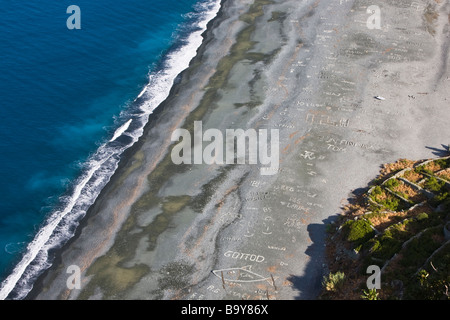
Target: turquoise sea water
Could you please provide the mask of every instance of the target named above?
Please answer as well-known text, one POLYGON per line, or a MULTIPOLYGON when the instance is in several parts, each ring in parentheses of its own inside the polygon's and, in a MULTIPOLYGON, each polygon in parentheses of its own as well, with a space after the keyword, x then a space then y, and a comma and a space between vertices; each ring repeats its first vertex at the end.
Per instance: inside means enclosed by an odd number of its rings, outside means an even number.
POLYGON ((20 298, 38 274, 52 263, 47 250, 60 246, 72 235, 77 224, 116 168, 122 152, 136 141, 153 109, 162 101, 170 88, 174 76, 185 67, 186 59, 195 53, 204 22, 211 19, 218 5, 216 0, 140 0, 94 1, 78 0, 74 2, 44 0, 23 2, 10 1, 3 3, 0 13, 0 260, 0 298, 5 298, 12 287, 17 287, 8 298, 20 298), (66 13, 67 7, 74 4, 80 8, 81 29, 68 30, 65 22, 71 14, 66 13))

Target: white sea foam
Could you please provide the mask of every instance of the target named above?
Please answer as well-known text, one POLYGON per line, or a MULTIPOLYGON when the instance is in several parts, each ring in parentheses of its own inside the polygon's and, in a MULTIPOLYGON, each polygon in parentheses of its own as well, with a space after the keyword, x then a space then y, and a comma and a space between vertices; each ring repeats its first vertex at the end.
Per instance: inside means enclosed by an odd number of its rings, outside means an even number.
POLYGON ((115 131, 113 138, 99 147, 97 151, 85 164, 83 173, 74 183, 73 189, 70 195, 63 198, 61 209, 53 212, 28 245, 22 258, 10 274, 2 283, 0 289, 0 299, 23 299, 33 287, 33 283, 42 272, 51 266, 51 262, 49 258, 49 251, 60 247, 70 239, 74 234, 77 226, 117 168, 122 153, 136 142, 142 134, 145 125, 148 121, 149 116, 168 96, 174 81, 179 74, 188 67, 203 39, 201 35, 206 29, 207 23, 216 16, 220 8, 220 0, 210 0, 201 3, 202 7, 200 11, 197 28, 183 41, 184 45, 172 52, 167 56, 164 68, 158 72, 149 76, 149 83, 141 92, 138 97, 144 99, 144 103, 140 106, 141 112, 138 116, 134 118, 139 125, 130 132, 131 142, 117 147, 116 139, 129 129, 133 119, 129 119, 115 131))
POLYGON ((110 140, 110 142, 114 141, 124 133, 129 127, 132 121, 132 119, 129 119, 128 121, 116 130, 113 136, 110 140))

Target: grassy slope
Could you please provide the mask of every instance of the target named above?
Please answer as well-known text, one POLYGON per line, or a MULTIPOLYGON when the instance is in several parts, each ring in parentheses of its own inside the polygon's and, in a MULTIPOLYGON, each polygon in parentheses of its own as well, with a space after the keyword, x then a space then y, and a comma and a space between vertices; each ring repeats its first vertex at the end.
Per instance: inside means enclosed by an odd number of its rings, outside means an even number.
POLYGON ((355 203, 344 208, 344 212, 335 223, 329 226, 329 236, 327 246, 328 267, 331 275, 325 281, 321 299, 365 299, 364 292, 368 292, 366 281, 372 273, 366 273, 368 266, 375 265, 381 269, 381 288, 376 291, 377 299, 449 299, 450 292, 450 243, 444 232, 445 226, 449 226, 450 214, 450 185, 445 177, 450 167, 450 157, 426 161, 412 161, 403 159, 391 164, 385 165, 379 176, 371 184, 365 194, 356 199, 355 203), (342 277, 333 277, 339 272, 342 277))

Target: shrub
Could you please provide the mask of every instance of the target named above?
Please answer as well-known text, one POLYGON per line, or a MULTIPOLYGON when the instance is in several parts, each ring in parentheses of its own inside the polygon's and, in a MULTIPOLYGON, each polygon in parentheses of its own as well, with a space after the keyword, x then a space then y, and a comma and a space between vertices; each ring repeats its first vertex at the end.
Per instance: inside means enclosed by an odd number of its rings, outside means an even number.
POLYGON ((395 179, 391 179, 387 181, 386 180, 385 186, 391 189, 398 187, 400 184, 399 180, 395 179))
POLYGON ((372 247, 371 245, 370 251, 375 258, 386 260, 390 259, 391 257, 401 249, 403 242, 411 237, 411 233, 409 230, 409 226, 412 222, 406 219, 403 223, 397 224, 385 230, 385 232, 379 237, 371 241, 372 247))
POLYGON ((427 219, 429 218, 427 217, 429 217, 427 213, 423 212, 419 214, 416 217, 417 220, 420 221, 427 219))
POLYGON ((446 159, 440 159, 433 161, 438 165, 439 165, 441 169, 447 168, 450 167, 450 158, 446 159))
POLYGON ((442 237, 442 227, 438 226, 427 230, 418 238, 413 239, 406 248, 406 250, 404 250, 402 259, 400 262, 402 266, 407 267, 418 267, 425 262, 425 261, 442 243, 440 237, 442 237))
POLYGON ((434 255, 432 261, 417 273, 411 276, 405 288, 405 299, 423 300, 425 299, 438 300, 450 300, 449 290, 450 288, 450 245, 448 244, 434 255))
POLYGON ((394 238, 390 235, 384 235, 379 239, 373 240, 373 244, 370 250, 374 258, 381 259, 385 261, 389 259, 396 253, 401 249, 402 242, 394 238))
POLYGON ((372 191, 371 196, 370 196, 372 200, 381 205, 387 209, 392 211, 396 211, 399 209, 400 205, 400 200, 392 195, 387 193, 382 187, 378 186, 376 186, 372 191))
POLYGON ((434 177, 429 177, 425 183, 425 188, 431 191, 436 193, 440 193, 445 184, 444 182, 440 181, 439 181, 434 177))
POLYGON ((359 219, 357 220, 352 220, 345 222, 344 226, 346 233, 347 240, 354 243, 357 246, 365 242, 369 239, 374 236, 374 231, 371 227, 371 223, 365 219, 359 219))
POLYGON ((422 173, 426 173, 431 175, 434 173, 431 171, 432 170, 426 169, 424 165, 422 165, 417 167, 416 167, 414 171, 417 173, 421 174, 422 173))
POLYGON ((377 293, 376 289, 370 289, 368 290, 363 290, 363 294, 361 296, 362 299, 367 300, 379 300, 378 295, 378 291, 377 293))
POLYGON ((450 196, 448 192, 442 192, 434 197, 432 203, 433 204, 436 206, 442 203, 447 203, 450 198, 450 196))
POLYGON ((339 272, 339 271, 335 273, 329 273, 328 277, 324 276, 323 281, 322 283, 326 291, 335 292, 341 289, 344 283, 345 277, 345 276, 344 272, 339 272))
POLYGON ((375 195, 381 195, 383 193, 383 189, 379 186, 377 186, 373 189, 372 194, 375 195))
POLYGON ((379 202, 382 205, 387 209, 394 211, 400 210, 399 209, 400 205, 400 201, 399 199, 392 196, 388 196, 387 198, 379 202))

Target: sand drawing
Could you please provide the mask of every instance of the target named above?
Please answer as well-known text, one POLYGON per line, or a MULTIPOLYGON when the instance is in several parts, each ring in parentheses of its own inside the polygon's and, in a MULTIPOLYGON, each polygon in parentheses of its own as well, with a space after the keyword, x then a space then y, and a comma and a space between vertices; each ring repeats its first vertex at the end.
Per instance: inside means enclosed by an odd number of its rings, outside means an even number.
POLYGON ((267 281, 272 281, 273 277, 269 276, 265 277, 256 273, 251 270, 251 265, 238 268, 228 268, 224 269, 212 270, 212 273, 220 279, 224 281, 230 282, 243 283, 247 283, 267 281))

